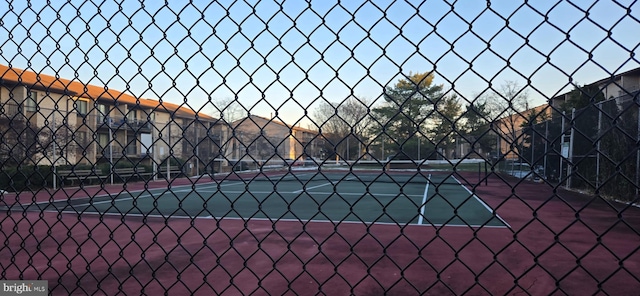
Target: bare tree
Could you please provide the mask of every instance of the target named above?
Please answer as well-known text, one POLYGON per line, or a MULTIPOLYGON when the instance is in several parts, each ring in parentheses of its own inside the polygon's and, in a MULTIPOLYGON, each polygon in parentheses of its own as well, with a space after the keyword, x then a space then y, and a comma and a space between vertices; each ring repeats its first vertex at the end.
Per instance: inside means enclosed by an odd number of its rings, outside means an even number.
POLYGON ((12 165, 27 165, 45 163, 51 163, 55 161, 59 164, 69 164, 75 162, 80 147, 86 147, 89 143, 86 132, 82 133, 76 129, 73 125, 63 124, 63 120, 56 120, 54 124, 52 118, 48 125, 40 127, 28 123, 28 118, 21 115, 10 118, 0 117, 0 131, 3 141, 0 145, 0 159, 12 165))
POLYGON ((359 157, 359 153, 355 153, 364 141, 365 137, 365 133, 371 121, 369 110, 370 102, 366 99, 355 97, 350 97, 342 102, 323 102, 313 112, 314 121, 319 125, 322 133, 330 145, 336 149, 336 153, 340 154, 344 158, 350 158, 350 154, 359 157))
MULTIPOLYGON (((519 155, 522 150, 525 139, 521 136, 522 122, 527 120, 527 115, 523 113, 530 108, 530 100, 527 90, 515 81, 506 81, 493 92, 485 95, 481 100, 485 100, 489 111, 494 121, 494 124, 499 134, 499 141, 506 141, 510 150, 519 155)), ((501 151, 499 146, 498 151, 501 151)))
POLYGON ((235 99, 230 97, 211 99, 210 102, 207 113, 213 117, 219 118, 219 122, 210 130, 208 132, 209 137, 216 139, 215 144, 218 157, 225 158, 229 157, 232 152, 233 154, 233 143, 235 143, 232 136, 232 123, 240 119, 246 115, 248 111, 235 99))
POLYGON ((226 98, 221 98, 210 101, 212 105, 209 109, 210 109, 209 114, 214 117, 219 118, 227 123, 233 122, 243 117, 247 114, 247 110, 236 100, 227 96, 226 98))

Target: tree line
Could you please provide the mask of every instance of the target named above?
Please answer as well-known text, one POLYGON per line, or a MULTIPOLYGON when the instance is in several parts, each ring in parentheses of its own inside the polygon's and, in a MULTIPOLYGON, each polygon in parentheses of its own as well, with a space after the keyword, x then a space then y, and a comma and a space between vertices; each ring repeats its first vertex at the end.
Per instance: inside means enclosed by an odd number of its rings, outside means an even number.
POLYGON ((517 137, 516 131, 521 129, 516 117, 523 111, 529 109, 529 98, 526 90, 516 82, 506 81, 496 89, 477 95, 474 99, 470 100, 458 95, 455 90, 445 90, 443 84, 433 84, 435 76, 433 72, 411 73, 400 79, 393 85, 385 87, 381 95, 382 101, 376 104, 365 98, 354 96, 340 102, 323 101, 313 112, 313 118, 325 140, 329 158, 335 155, 339 158, 352 160, 361 158, 382 159, 435 159, 468 157, 468 153, 477 153, 481 157, 487 157, 496 153, 498 142, 494 135, 497 128, 508 132, 501 137, 507 137, 506 141, 513 140, 517 137), (468 143, 471 148, 467 151, 456 150, 456 144, 468 143), (495 122, 498 118, 514 117, 512 122, 507 121, 495 122))
MULTIPOLYGON (((569 120, 571 110, 585 108, 605 99, 598 87, 593 85, 576 86, 568 93, 567 100, 557 109, 548 107, 542 110, 533 109, 527 88, 514 81, 505 81, 470 97, 459 95, 455 89, 445 89, 444 85, 434 83, 435 75, 433 71, 405 75, 393 84, 382 89, 381 100, 374 101, 355 95, 340 101, 321 100, 310 113, 313 123, 324 141, 323 157, 327 159, 336 158, 346 160, 369 159, 443 159, 477 157, 500 159, 504 153, 513 153, 518 160, 534 163, 543 154, 544 142, 555 140, 541 130, 541 123, 548 121, 553 122, 551 135, 559 133, 559 122, 565 110, 565 119, 569 120), (467 146, 463 152, 455 147, 467 146)), ((236 100, 228 98, 219 100, 213 104, 216 109, 213 115, 231 123, 250 112, 236 100)), ((589 120, 594 120, 592 114, 589 120)))

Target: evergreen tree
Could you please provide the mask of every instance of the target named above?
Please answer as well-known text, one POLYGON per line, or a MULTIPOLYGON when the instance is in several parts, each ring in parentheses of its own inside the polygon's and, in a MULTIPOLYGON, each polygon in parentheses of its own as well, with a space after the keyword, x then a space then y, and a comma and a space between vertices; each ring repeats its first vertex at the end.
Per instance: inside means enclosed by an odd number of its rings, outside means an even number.
POLYGON ((586 85, 582 86, 577 86, 570 92, 567 100, 561 106, 562 110, 569 114, 570 114, 572 108, 579 109, 594 105, 594 104, 604 100, 604 96, 600 88, 596 85, 586 85))
POLYGON ((547 108, 539 110, 532 109, 524 114, 525 118, 521 125, 522 131, 522 138, 520 151, 521 153, 521 157, 533 166, 541 164, 544 154, 546 131, 547 126, 543 123, 549 119, 547 115, 547 108))
POLYGON ((491 122, 491 112, 488 107, 488 103, 486 101, 482 102, 475 102, 466 106, 466 110, 462 116, 466 119, 463 127, 464 133, 462 136, 465 141, 469 142, 473 151, 478 153, 482 152, 483 156, 485 156, 493 151, 496 147, 496 142, 495 135, 491 131, 490 120, 491 122))
MULTIPOLYGON (((432 122, 433 127, 431 130, 431 138, 436 148, 437 153, 444 154, 440 156, 447 158, 452 155, 454 150, 455 138, 464 132, 462 124, 458 120, 462 110, 462 107, 456 95, 452 95, 450 96, 444 96, 438 99, 435 103, 436 106, 432 122)), ((455 155, 455 157, 460 157, 460 155, 455 155)))
MULTIPOLYGON (((402 158, 417 158, 418 143, 428 143, 428 141, 420 140, 428 129, 425 125, 434 113, 434 105, 442 96, 442 85, 432 85, 434 77, 433 72, 411 73, 391 87, 386 87, 383 95, 384 101, 383 105, 372 110, 373 123, 371 131, 374 138, 378 138, 385 142, 386 155, 402 158)), ((423 145, 420 149, 422 155, 426 155, 429 145, 423 145)))

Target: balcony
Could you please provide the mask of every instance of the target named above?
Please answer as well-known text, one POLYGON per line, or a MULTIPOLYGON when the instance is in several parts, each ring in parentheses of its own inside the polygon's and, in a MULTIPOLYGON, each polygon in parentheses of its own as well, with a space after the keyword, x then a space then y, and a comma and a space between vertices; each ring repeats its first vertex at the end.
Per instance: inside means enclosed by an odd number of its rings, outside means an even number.
POLYGON ((109 116, 97 115, 96 118, 96 123, 99 128, 117 130, 123 129, 141 132, 151 133, 152 122, 147 120, 134 119, 130 119, 122 116, 109 116))
POLYGON ((640 90, 636 90, 638 89, 628 92, 620 92, 619 96, 612 98, 612 100, 614 100, 619 104, 633 100, 640 95, 640 90))
POLYGON ((127 157, 125 158, 144 158, 150 156, 145 151, 141 152, 137 149, 139 148, 135 145, 131 145, 127 146, 123 149, 121 146, 113 145, 113 153, 109 152, 110 148, 108 146, 103 148, 98 147, 98 154, 103 156, 102 157, 106 159, 111 157, 115 159, 127 157))
POLYGON ((13 103, 9 102, 2 102, 4 103, 0 103, 0 117, 5 118, 13 118, 18 114, 20 113, 20 109, 18 104, 13 103))

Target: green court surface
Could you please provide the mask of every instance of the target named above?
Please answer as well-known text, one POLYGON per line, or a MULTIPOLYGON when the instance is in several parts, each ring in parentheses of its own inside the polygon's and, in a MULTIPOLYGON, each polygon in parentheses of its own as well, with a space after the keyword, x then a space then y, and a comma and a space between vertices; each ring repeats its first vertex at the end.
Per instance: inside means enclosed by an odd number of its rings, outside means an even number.
POLYGON ((508 227, 500 217, 493 214, 491 209, 482 201, 454 179, 439 179, 430 177, 422 182, 414 182, 397 184, 392 182, 355 182, 323 179, 275 181, 262 181, 254 180, 250 182, 229 180, 191 186, 183 186, 134 192, 125 192, 109 196, 98 196, 88 199, 73 199, 38 205, 39 209, 87 214, 92 213, 162 217, 191 218, 221 218, 349 222, 408 224, 423 224, 427 225, 508 227))

